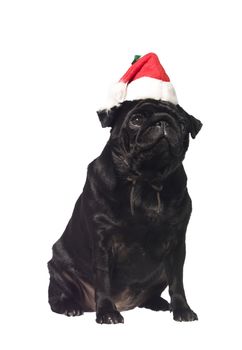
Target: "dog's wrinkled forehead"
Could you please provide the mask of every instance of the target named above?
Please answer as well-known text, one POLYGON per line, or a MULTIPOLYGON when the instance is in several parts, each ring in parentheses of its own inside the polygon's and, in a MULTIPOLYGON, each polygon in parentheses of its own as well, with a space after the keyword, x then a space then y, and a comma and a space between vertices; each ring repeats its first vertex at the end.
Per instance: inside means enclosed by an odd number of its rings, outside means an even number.
POLYGON ((134 113, 140 113, 145 115, 148 120, 149 118, 153 116, 151 115, 164 113, 169 115, 172 116, 178 120, 183 118, 182 117, 181 115, 180 117, 177 109, 176 106, 168 102, 160 101, 148 100, 146 101, 142 101, 136 104, 127 114, 126 118, 128 118, 134 113))
POLYGON ((175 106, 177 106, 172 104, 172 103, 159 100, 147 99, 148 100, 144 100, 137 102, 134 108, 138 109, 138 108, 142 109, 146 109, 152 111, 171 109, 175 109, 175 106))

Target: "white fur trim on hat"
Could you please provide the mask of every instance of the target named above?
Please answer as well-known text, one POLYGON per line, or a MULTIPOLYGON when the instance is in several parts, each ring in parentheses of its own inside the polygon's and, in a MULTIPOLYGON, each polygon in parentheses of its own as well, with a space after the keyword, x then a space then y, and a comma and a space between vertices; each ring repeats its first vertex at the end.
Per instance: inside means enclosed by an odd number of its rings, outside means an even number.
POLYGON ((104 107, 99 110, 106 109, 108 110, 115 106, 119 106, 122 102, 124 102, 126 98, 127 88, 127 84, 123 82, 120 81, 120 82, 115 83, 110 89, 107 100, 104 107))
POLYGON ((133 100, 150 98, 158 100, 168 101, 174 104, 178 104, 177 97, 173 85, 169 82, 162 81, 158 79, 147 77, 143 77, 135 80, 128 84, 127 88, 127 92, 125 100, 133 100))

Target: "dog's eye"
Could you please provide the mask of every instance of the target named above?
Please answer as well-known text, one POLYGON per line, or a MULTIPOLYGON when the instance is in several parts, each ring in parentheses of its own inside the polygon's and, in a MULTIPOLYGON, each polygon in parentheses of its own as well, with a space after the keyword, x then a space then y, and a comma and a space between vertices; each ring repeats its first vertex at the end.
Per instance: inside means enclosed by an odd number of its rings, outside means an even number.
POLYGON ((143 123, 144 119, 143 115, 139 114, 137 114, 133 115, 130 119, 129 124, 131 127, 136 127, 136 128, 141 126, 143 123))

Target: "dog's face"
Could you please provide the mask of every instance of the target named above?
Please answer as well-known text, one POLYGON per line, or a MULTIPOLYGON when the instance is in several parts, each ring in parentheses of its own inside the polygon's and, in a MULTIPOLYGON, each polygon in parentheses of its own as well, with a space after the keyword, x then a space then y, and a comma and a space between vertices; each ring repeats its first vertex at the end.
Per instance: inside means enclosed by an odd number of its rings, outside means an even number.
POLYGON ((152 170, 162 171, 168 167, 174 167, 183 160, 189 144, 189 133, 194 139, 202 125, 200 121, 189 115, 178 105, 174 105, 168 102, 146 99, 148 100, 128 101, 124 102, 121 106, 113 108, 105 115, 100 115, 100 119, 103 126, 112 126, 110 142, 116 152, 116 156, 129 166, 129 168, 134 174, 143 173, 152 170))

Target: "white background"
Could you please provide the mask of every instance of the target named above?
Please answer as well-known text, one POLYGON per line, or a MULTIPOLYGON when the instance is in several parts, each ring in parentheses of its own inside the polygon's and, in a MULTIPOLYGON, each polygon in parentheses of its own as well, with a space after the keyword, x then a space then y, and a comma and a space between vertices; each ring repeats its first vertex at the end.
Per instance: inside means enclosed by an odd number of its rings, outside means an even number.
POLYGON ((241 16, 240 1, 167 1, 104 1, 65 1, 59 0, 23 1, 1 0, 0 5, 0 89, 1 209, 1 249, 0 253, 1 307, 1 339, 2 349, 95 349, 149 349, 153 348, 180 349, 215 349, 222 348, 241 349, 241 226, 241 72, 241 16), (109 136, 109 130, 101 129, 95 110, 103 103, 110 84, 118 80, 128 68, 135 54, 144 54, 152 51, 156 52, 175 86, 179 102, 185 109, 203 122, 204 126, 196 140, 192 140, 185 162, 194 209, 187 234, 187 257, 185 267, 185 283, 189 304, 198 313, 199 321, 191 323, 176 323, 170 314, 137 309, 124 313, 125 325, 97 326, 94 313, 77 318, 68 318, 51 312, 47 302, 48 274, 46 264, 51 256, 51 247, 61 234, 70 217, 75 202, 82 190, 88 163, 100 153, 109 136))

